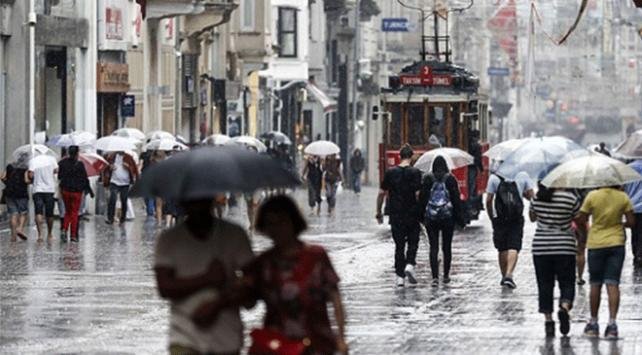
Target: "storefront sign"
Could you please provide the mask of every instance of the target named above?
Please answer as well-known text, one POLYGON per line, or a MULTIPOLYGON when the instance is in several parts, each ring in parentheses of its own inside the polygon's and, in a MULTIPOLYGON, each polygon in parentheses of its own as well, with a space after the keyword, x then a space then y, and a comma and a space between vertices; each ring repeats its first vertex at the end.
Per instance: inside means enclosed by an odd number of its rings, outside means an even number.
POLYGON ((134 117, 135 115, 135 106, 136 104, 134 95, 123 95, 121 98, 121 116, 124 117, 134 117))
POLYGON ((130 86, 129 81, 129 69, 127 64, 113 63, 97 63, 97 79, 96 88, 97 92, 106 93, 123 93, 129 91, 130 86))

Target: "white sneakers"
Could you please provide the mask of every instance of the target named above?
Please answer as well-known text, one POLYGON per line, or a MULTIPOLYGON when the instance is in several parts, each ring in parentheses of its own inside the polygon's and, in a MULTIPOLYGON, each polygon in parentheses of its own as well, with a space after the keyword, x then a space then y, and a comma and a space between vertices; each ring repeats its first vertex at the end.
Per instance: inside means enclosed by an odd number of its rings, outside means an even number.
POLYGON ((404 287, 405 285, 405 279, 402 277, 397 277, 396 280, 396 286, 399 287, 404 287))
POLYGON ((408 264, 405 269, 405 274, 409 281, 409 283, 414 285, 417 284, 417 280, 415 274, 415 270, 414 265, 412 265, 408 264))

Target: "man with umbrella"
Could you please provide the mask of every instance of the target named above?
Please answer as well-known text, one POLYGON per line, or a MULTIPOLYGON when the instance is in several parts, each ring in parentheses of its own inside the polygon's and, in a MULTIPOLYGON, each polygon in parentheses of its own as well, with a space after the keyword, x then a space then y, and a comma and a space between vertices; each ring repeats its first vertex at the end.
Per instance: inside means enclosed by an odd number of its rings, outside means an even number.
POLYGON ((130 187, 138 178, 139 174, 137 164, 131 156, 122 151, 118 151, 108 156, 107 159, 109 166, 103 172, 102 180, 104 187, 109 188, 110 192, 110 196, 108 206, 107 224, 113 224, 115 215, 116 202, 117 196, 120 198, 121 206, 121 215, 119 221, 121 225, 125 223, 127 214, 127 201, 130 187))

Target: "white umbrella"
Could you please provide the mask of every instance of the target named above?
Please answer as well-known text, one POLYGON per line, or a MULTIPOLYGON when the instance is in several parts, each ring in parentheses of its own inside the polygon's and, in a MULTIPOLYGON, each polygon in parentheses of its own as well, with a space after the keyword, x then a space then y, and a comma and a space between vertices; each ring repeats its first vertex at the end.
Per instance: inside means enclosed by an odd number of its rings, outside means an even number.
POLYGON ((112 152, 132 150, 136 150, 136 145, 137 141, 130 138, 126 138, 118 136, 107 136, 97 140, 96 145, 96 149, 106 152, 112 152))
POLYGON ((509 155, 516 150, 529 141, 532 138, 526 138, 522 139, 511 139, 500 143, 490 148, 484 155, 491 159, 500 161, 505 159, 509 155))
POLYGON ((146 138, 150 140, 170 139, 175 140, 176 140, 176 138, 172 133, 160 130, 156 130, 158 131, 154 131, 147 134, 146 138))
POLYGON ((142 142, 146 140, 145 134, 141 131, 135 128, 122 128, 113 132, 111 135, 125 138, 129 138, 142 142))
POLYGON ((642 180, 642 176, 631 167, 617 160, 601 155, 592 155, 574 159, 562 164, 550 172, 542 181, 542 185, 553 188, 574 188, 587 189, 611 186, 618 186, 637 181, 642 180))
POLYGON ((423 154, 417 161, 414 166, 416 168, 426 173, 431 172, 434 159, 438 156, 442 156, 446 161, 450 170, 452 170, 474 164, 474 157, 468 153, 460 149, 454 148, 437 148, 429 151, 423 154))
POLYGON ((55 157, 48 155, 39 155, 29 161, 29 169, 30 171, 34 171, 37 169, 41 168, 50 167, 54 168, 57 167, 58 163, 57 159, 55 157))
POLYGON ((239 136, 231 139, 227 144, 230 145, 240 145, 255 148, 259 152, 267 152, 267 147, 261 141, 254 137, 248 136, 239 136))
POLYGON ((44 145, 38 144, 31 145, 27 144, 22 146, 18 148, 13 152, 12 156, 15 161, 19 160, 22 156, 27 155, 29 159, 32 157, 32 151, 33 153, 33 157, 36 157, 40 155, 48 155, 53 157, 57 157, 56 153, 48 147, 44 145))
POLYGON ((171 139, 156 139, 158 140, 153 140, 148 143, 145 147, 146 150, 159 150, 163 151, 182 150, 187 150, 188 148, 187 146, 175 140, 171 139))
POLYGON ((221 134, 215 134, 208 137, 202 141, 202 144, 209 145, 219 146, 228 144, 231 140, 229 136, 221 134))
POLYGON ((183 136, 179 135, 176 135, 175 138, 175 140, 185 145, 187 145, 189 144, 188 140, 186 140, 183 136))
POLYGON ((340 153, 340 148, 334 143, 329 141, 319 140, 321 141, 316 141, 310 144, 304 149, 304 153, 311 155, 322 156, 326 156, 338 154, 340 153))
POLYGON ((90 147, 94 145, 97 138, 95 134, 89 132, 79 131, 53 137, 48 143, 49 146, 64 147, 77 146, 85 148, 90 147))

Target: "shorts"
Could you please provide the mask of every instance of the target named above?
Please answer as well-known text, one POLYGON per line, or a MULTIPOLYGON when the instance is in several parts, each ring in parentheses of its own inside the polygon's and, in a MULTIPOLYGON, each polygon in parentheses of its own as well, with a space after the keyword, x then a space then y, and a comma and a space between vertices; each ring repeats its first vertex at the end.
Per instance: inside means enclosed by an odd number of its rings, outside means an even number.
POLYGON ((8 215, 21 214, 28 214, 28 208, 29 202, 28 198, 16 198, 6 197, 7 211, 8 215))
POLYGON ((54 213, 55 199, 53 193, 36 193, 33 195, 34 207, 36 215, 43 215, 48 218, 54 217, 54 213))
POLYGON ((521 251, 522 246, 524 223, 524 218, 513 222, 505 222, 497 219, 493 220, 493 240, 495 248, 500 252, 511 250, 521 251))
POLYGON ((590 283, 593 285, 600 285, 604 284, 611 285, 619 285, 620 279, 625 257, 625 246, 617 246, 615 247, 597 249, 589 249, 588 254, 588 266, 590 277, 590 283))

